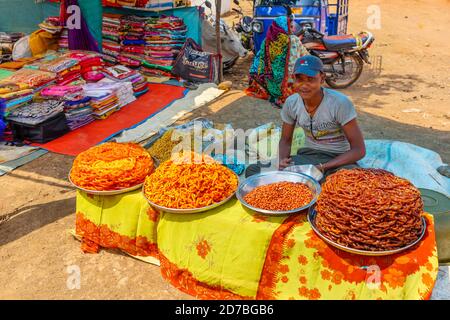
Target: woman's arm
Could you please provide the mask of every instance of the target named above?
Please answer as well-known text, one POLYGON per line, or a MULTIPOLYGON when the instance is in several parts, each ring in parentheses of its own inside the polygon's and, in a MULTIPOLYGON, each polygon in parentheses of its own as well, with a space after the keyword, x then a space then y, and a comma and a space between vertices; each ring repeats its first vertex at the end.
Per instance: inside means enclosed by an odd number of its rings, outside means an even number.
POLYGON ((279 169, 281 170, 287 167, 289 164, 291 160, 290 156, 293 137, 294 130, 295 128, 295 124, 290 124, 283 122, 281 137, 279 144, 279 169))
POLYGON ((361 159, 365 156, 366 152, 364 140, 362 133, 357 123, 356 118, 347 123, 343 128, 344 133, 348 140, 350 144, 350 150, 344 153, 322 165, 323 172, 324 171, 345 165, 351 164, 361 159))

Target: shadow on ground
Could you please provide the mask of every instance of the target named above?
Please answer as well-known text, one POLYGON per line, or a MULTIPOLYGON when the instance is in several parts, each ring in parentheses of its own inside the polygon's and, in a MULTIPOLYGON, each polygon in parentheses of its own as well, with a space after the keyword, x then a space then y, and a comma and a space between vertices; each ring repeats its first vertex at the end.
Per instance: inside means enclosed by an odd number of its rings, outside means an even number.
POLYGON ((0 223, 0 246, 16 240, 32 232, 56 221, 62 218, 74 213, 74 209, 76 204, 75 198, 71 198, 67 199, 34 205, 19 208, 12 212, 6 214, 7 219, 0 223))

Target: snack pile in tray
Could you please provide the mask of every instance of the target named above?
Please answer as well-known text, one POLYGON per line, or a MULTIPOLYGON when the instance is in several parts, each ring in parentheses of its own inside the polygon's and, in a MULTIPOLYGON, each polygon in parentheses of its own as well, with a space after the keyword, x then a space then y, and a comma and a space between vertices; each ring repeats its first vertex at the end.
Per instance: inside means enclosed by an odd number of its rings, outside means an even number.
POLYGON ((285 181, 261 186, 257 187, 246 195, 244 199, 247 203, 256 208, 274 211, 288 211, 300 208, 310 203, 313 198, 313 193, 306 184, 290 182, 285 181))
POLYGON ((408 181, 382 169, 359 169, 341 170, 327 178, 317 202, 317 208, 316 225, 321 233, 330 240, 350 248, 369 251, 383 251, 399 249, 417 240, 420 236, 423 228, 421 218, 423 210, 423 203, 418 189, 408 181))
POLYGON ((77 186, 88 190, 103 191, 111 191, 129 188, 143 183, 147 175, 151 174, 154 170, 154 165, 153 160, 146 150, 137 144, 108 142, 98 146, 93 147, 77 156, 73 164, 70 176, 73 183, 77 186))
POLYGON ((149 175, 146 179, 144 187, 145 196, 152 202, 157 205, 168 208, 177 209, 190 209, 201 208, 221 202, 231 196, 236 190, 238 186, 238 178, 231 170, 223 166, 207 155, 202 155, 191 152, 185 152, 173 157, 159 166, 153 174, 149 175))

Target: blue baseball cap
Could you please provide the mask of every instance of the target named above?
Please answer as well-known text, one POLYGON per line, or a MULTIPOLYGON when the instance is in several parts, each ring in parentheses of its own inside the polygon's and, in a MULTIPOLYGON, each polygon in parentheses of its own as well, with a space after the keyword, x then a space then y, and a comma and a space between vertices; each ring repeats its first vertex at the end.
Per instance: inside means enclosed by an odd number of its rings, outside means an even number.
POLYGON ((299 74, 304 74, 308 76, 312 77, 316 76, 319 72, 323 72, 323 64, 321 60, 317 57, 312 55, 306 55, 304 56, 299 58, 296 62, 294 68, 294 75, 299 74))

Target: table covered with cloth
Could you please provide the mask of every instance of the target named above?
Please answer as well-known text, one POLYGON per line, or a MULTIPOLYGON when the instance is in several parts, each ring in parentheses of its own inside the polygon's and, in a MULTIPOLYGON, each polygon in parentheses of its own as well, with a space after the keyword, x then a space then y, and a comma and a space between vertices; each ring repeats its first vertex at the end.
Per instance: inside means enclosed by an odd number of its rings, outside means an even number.
POLYGON ((243 207, 235 198, 217 208, 204 213, 184 214, 158 213, 148 205, 140 190, 120 195, 110 196, 89 195, 81 191, 77 191, 76 233, 82 240, 82 249, 86 252, 97 252, 101 247, 118 248, 132 255, 144 257, 149 256, 159 259, 162 276, 173 285, 184 292, 201 299, 422 299, 429 299, 438 273, 438 260, 432 215, 425 214, 427 225, 425 236, 417 246, 403 253, 384 257, 368 257, 347 253, 329 246, 317 236, 311 228, 305 214, 272 217, 260 215, 243 207))

